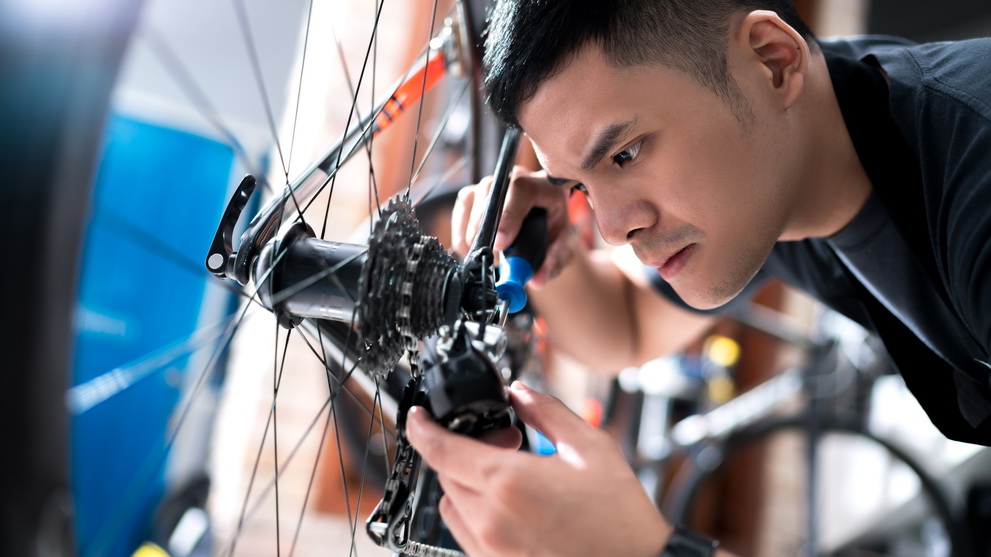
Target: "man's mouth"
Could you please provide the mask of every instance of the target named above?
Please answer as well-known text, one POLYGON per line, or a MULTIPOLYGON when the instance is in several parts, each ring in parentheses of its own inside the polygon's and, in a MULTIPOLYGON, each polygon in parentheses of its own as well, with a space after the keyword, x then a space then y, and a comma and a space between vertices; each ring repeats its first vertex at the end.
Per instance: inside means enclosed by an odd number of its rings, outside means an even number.
POLYGON ((696 244, 692 243, 672 255, 658 268, 658 272, 665 281, 671 281, 682 270, 694 251, 696 244))

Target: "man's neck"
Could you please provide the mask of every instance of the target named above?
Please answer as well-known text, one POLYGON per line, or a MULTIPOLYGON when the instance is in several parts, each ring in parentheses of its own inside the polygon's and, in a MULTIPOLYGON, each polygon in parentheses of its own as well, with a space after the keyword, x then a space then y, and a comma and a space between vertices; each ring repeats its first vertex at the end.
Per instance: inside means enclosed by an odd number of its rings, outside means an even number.
POLYGON ((795 240, 813 237, 828 237, 840 231, 858 214, 871 193, 871 183, 857 153, 843 118, 822 52, 816 52, 813 57, 808 86, 809 97, 805 108, 803 129, 806 134, 806 158, 805 171, 799 180, 800 195, 796 196, 793 217, 782 236, 781 240, 795 240))

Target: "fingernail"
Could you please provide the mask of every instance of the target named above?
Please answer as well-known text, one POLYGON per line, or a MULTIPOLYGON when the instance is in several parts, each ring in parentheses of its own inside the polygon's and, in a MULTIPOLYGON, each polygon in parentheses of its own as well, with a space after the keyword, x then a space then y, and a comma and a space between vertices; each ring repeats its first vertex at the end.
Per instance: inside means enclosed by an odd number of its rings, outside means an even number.
POLYGON ((530 392, 531 390, 526 384, 519 380, 515 380, 511 385, 510 388, 515 391, 519 392, 524 393, 530 392))
POLYGON ((497 232, 494 240, 493 247, 498 250, 504 250, 504 245, 506 240, 505 235, 501 232, 497 232))
POLYGON ((414 424, 418 427, 422 421, 425 411, 422 407, 414 406, 408 411, 407 416, 407 424, 410 425, 414 424))

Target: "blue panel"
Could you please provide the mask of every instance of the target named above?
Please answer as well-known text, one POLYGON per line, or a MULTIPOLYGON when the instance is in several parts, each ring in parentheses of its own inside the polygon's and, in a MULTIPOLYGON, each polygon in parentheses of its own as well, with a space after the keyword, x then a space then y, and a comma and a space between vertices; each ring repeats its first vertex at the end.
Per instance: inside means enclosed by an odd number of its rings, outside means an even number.
MULTIPOLYGON (((82 384, 188 338, 198 327, 207 277, 202 262, 226 200, 233 155, 230 148, 213 140, 115 115, 108 124, 107 144, 94 193, 93 218, 87 230, 79 299, 74 385, 82 384)), ((201 371, 187 368, 190 358, 186 354, 155 368, 139 382, 72 419, 72 470, 81 555, 129 555, 141 541, 148 538, 150 517, 164 490, 165 435, 185 374, 201 371)))

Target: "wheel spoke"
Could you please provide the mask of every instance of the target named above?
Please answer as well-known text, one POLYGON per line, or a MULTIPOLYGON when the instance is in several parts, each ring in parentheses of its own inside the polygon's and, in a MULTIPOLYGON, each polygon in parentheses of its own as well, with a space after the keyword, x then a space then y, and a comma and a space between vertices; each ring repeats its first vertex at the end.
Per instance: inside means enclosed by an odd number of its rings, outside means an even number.
MULTIPOLYGON (((251 491, 257 473, 253 472, 248 491, 245 498, 237 529, 223 546, 225 555, 232 555, 234 546, 244 526, 260 509, 265 499, 273 489, 278 478, 272 478, 251 502, 251 491)), ((337 388, 326 398, 314 417, 309 423, 293 448, 279 466, 279 476, 281 476, 293 461, 306 439, 316 426, 324 412, 332 408, 341 389, 337 388)), ((267 433, 271 426, 273 413, 271 406, 263 435, 267 437, 267 433)), ((254 466, 256 471, 264 448, 262 443, 259 447, 258 454, 254 466)))
MULTIPOLYGON (((246 9, 242 0, 232 0, 250 61, 258 92, 261 98, 265 114, 280 161, 283 171, 286 187, 289 187, 289 169, 284 155, 275 121, 271 102, 266 88, 256 47, 246 9)), ((299 219, 305 223, 302 211, 296 197, 290 188, 289 199, 292 201, 299 219)))
POLYGON ((180 89, 197 113, 207 121, 233 150, 241 162, 261 183, 263 188, 270 192, 274 190, 236 135, 224 122, 219 112, 199 85, 193 75, 162 35, 146 25, 136 37, 144 42, 172 80, 180 89))
POLYGON ((289 152, 286 164, 286 185, 289 185, 289 172, 292 167, 292 162, 294 151, 302 90, 303 86, 303 77, 305 70, 310 36, 310 32, 313 15, 313 0, 310 0, 307 12, 307 17, 304 35, 299 76, 297 84, 297 91, 293 113, 293 117, 292 130, 290 136, 289 152))
MULTIPOLYGON (((352 118, 356 111, 356 107, 358 96, 372 50, 378 34, 379 24, 384 4, 384 0, 380 0, 378 6, 375 16, 372 32, 366 49, 362 66, 357 85, 352 96, 351 107, 348 112, 347 122, 344 127, 344 132, 342 136, 342 143, 346 137, 351 126, 352 118)), ((334 165, 334 170, 329 178, 330 186, 328 197, 324 213, 324 220, 320 235, 321 238, 325 238, 331 203, 333 199, 334 188, 336 184, 337 170, 340 167, 342 160, 341 156, 342 152, 340 150, 334 165)), ((319 189, 323 191, 323 186, 319 189)), ((325 182, 324 187, 328 184, 325 182)))
POLYGON ((237 19, 256 83, 257 91, 261 98, 265 114, 287 183, 288 181, 288 171, 273 113, 271 104, 263 78, 260 62, 247 13, 242 0, 232 0, 237 19))
MULTIPOLYGON (((425 103, 424 94, 426 89, 427 77, 425 73, 421 83, 420 102, 418 107, 416 125, 414 133, 413 146, 413 151, 409 176, 404 196, 406 200, 411 200, 411 189, 416 167, 416 158, 420 127, 421 128, 423 109, 425 103)), ((434 36, 437 11, 437 0, 434 0, 432 6, 429 29, 426 39, 428 45, 427 56, 424 65, 424 72, 428 71, 429 65, 430 41, 434 36)))
MULTIPOLYGON (((332 22, 330 26, 339 60, 342 67, 349 93, 355 100, 352 106, 353 114, 362 122, 362 118, 357 101, 357 91, 351 79, 351 75, 345 55, 343 44, 337 31, 337 26, 332 22)), ((372 150, 375 139, 373 135, 365 145, 369 168, 369 214, 378 214, 381 210, 377 180, 375 175, 372 157, 372 150)), ((371 89, 370 94, 371 102, 374 106, 375 98, 375 89, 377 74, 377 65, 378 39, 377 35, 373 38, 372 54, 371 89)), ((369 230, 371 234, 371 220, 369 230)))
POLYGON ((275 467, 274 478, 275 512, 276 544, 276 555, 281 555, 279 482, 280 472, 279 468, 278 435, 278 396, 285 368, 286 359, 289 349, 289 342, 292 335, 292 329, 287 330, 281 360, 278 356, 278 339, 280 326, 276 322, 276 344, 275 349, 276 361, 273 370, 273 395, 272 404, 273 442, 273 459, 275 467))
POLYGON ((291 557, 294 555, 302 525, 308 505, 317 471, 322 457, 331 418, 331 414, 329 412, 325 420, 316 454, 310 472, 306 490, 295 529, 289 555, 291 557))
MULTIPOLYGON (((332 368, 326 355, 321 356, 306 337, 306 335, 301 335, 311 351, 313 356, 317 358, 320 363, 324 365, 329 382, 333 381, 337 386, 337 391, 333 391, 336 398, 338 392, 342 390, 347 393, 352 401, 357 404, 359 409, 366 414, 373 421, 377 419, 373 410, 367 407, 362 399, 353 391, 347 387, 347 383, 359 368, 361 360, 357 359, 351 364, 349 369, 346 359, 346 354, 342 355, 341 362, 336 364, 341 371, 348 370, 343 373, 343 377, 338 378, 331 370, 332 368)), ((394 436, 396 431, 389 429, 387 424, 384 419, 378 419, 378 423, 383 430, 394 436)), ((350 338, 345 347, 350 347, 351 343, 350 338)))
POLYGON ((179 412, 173 426, 166 436, 165 443, 159 451, 148 453, 133 478, 129 483, 112 514, 99 529, 95 538, 93 553, 97 555, 105 554, 111 545, 119 536, 129 519, 130 515, 136 508, 144 491, 150 483, 154 475, 160 472, 169 454, 178 434, 186 420, 193 403, 206 385, 206 380, 217 368, 221 355, 230 344, 234 334, 245 318, 250 305, 246 304, 240 315, 229 323, 219 342, 212 352, 210 357, 196 377, 195 383, 189 394, 185 397, 186 401, 179 412))
MULTIPOLYGON (((150 483, 153 477, 161 471, 171 450, 189 415, 191 410, 208 383, 207 379, 217 370, 222 355, 230 345, 234 336, 246 319, 253 302, 257 303, 256 295, 252 295, 236 318, 229 319, 225 329, 207 361, 196 377, 193 386, 184 396, 178 410, 172 414, 176 417, 166 434, 165 442, 161 449, 146 456, 138 470, 124 491, 119 503, 114 510, 110 518, 106 520, 97 533, 93 547, 97 555, 105 553, 124 528, 131 514, 136 508, 144 491, 150 483)), ((133 373, 145 377, 155 370, 146 365, 134 367, 133 373)), ((268 273, 259 281, 262 283, 269 278, 268 273)), ((90 399, 89 404, 94 405, 90 399)))

